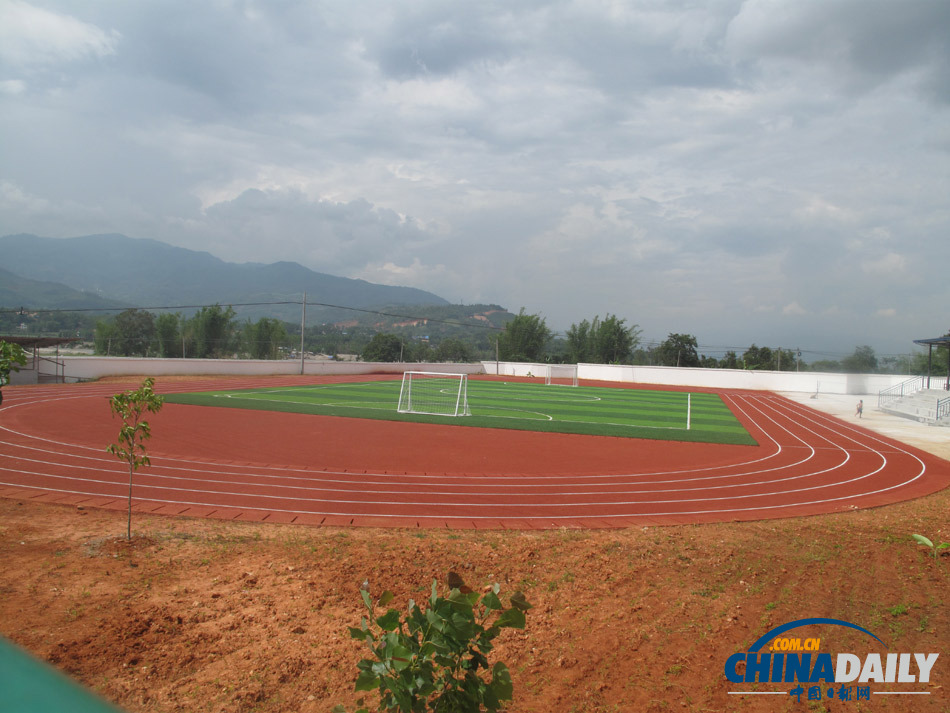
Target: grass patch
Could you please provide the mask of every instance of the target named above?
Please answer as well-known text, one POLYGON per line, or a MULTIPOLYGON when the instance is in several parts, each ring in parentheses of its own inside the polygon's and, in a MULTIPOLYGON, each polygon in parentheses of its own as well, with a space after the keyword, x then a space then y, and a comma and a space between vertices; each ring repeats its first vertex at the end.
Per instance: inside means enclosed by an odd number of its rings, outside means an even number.
POLYGON ((172 394, 165 397, 166 402, 171 403, 408 422, 605 436, 745 445, 757 444, 718 395, 599 387, 553 387, 527 383, 468 380, 468 399, 472 416, 454 417, 396 413, 400 381, 382 381, 172 394))

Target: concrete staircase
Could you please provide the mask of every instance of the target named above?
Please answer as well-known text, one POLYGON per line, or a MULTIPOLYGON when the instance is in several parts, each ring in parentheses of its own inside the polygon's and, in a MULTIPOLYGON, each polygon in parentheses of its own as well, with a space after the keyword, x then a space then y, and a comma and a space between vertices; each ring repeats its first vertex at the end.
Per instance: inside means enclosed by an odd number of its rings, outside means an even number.
POLYGON ((942 389, 934 389, 920 389, 911 393, 893 398, 884 397, 884 391, 879 396, 879 409, 888 413, 914 419, 932 425, 946 426, 950 427, 950 392, 942 389))

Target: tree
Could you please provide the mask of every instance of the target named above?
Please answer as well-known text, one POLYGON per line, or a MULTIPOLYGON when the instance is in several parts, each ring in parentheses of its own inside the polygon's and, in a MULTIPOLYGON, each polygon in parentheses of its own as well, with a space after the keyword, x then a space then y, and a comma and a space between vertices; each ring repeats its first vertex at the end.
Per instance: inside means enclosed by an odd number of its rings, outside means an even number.
POLYGON ((591 323, 585 319, 579 324, 573 324, 567 333, 567 356, 569 362, 578 363, 584 362, 597 363, 628 363, 634 350, 639 343, 640 331, 636 325, 625 327, 625 320, 608 313, 602 321, 596 315, 591 323))
POLYGON ((856 347, 854 353, 842 360, 841 365, 846 372, 853 373, 874 373, 877 369, 878 362, 873 348, 866 345, 856 347))
POLYGON ((698 346, 696 337, 692 335, 671 333, 666 340, 657 347, 656 354, 660 365, 665 366, 688 367, 700 367, 700 360, 697 350, 698 346))
POLYGON ((441 341, 435 353, 437 360, 441 362, 458 362, 463 363, 472 361, 472 351, 469 345, 460 339, 451 337, 441 341))
POLYGON ((779 349, 773 350, 767 347, 757 347, 754 343, 743 355, 743 360, 746 369, 758 370, 793 371, 797 369, 797 359, 795 353, 787 349, 779 349))
POLYGON ((129 468, 128 511, 127 538, 131 541, 131 523, 133 474, 139 467, 150 465, 144 441, 151 437, 150 424, 142 419, 146 412, 157 413, 163 405, 163 398, 153 392, 154 379, 148 377, 138 390, 122 392, 111 397, 110 406, 113 416, 117 416, 124 422, 120 429, 117 443, 110 444, 106 449, 128 464, 129 468))
POLYGON ((789 349, 775 349, 776 361, 775 369, 782 371, 794 371, 798 370, 798 358, 795 352, 789 349))
POLYGON ((428 340, 415 340, 414 343, 407 344, 403 351, 403 361, 410 361, 422 363, 432 361, 434 352, 428 340))
POLYGON ((235 315, 233 308, 229 306, 224 310, 219 304, 208 307, 202 307, 190 321, 193 333, 195 348, 195 358, 219 358, 232 351, 233 346, 232 342, 233 322, 235 315))
POLYGON ((0 340, 0 404, 3 404, 2 387, 10 382, 10 376, 11 372, 18 372, 20 367, 26 365, 27 359, 25 352, 19 344, 12 343, 0 340))
POLYGON ((757 370, 773 370, 773 357, 771 349, 767 347, 758 348, 754 343, 744 353, 742 358, 746 369, 757 370))
POLYGON ((155 320, 153 314, 147 311, 133 308, 123 311, 115 317, 114 324, 115 329, 111 353, 127 356, 138 355, 147 356, 150 345, 155 335, 155 320))
POLYGON ((726 352, 722 359, 719 362, 719 368, 732 369, 736 369, 741 368, 738 357, 735 351, 730 350, 726 352))
POLYGON ((619 319, 615 316, 608 313, 602 322, 598 323, 593 333, 594 347, 593 351, 598 363, 623 363, 628 360, 633 350, 639 342, 640 331, 636 325, 625 327, 625 319, 619 319))
POLYGON ((593 363, 593 358, 591 353, 592 341, 592 332, 596 330, 598 318, 595 316, 593 326, 589 321, 585 319, 579 324, 572 324, 567 333, 567 354, 568 362, 573 363, 593 363))
POLYGON ((841 371, 841 363, 835 360, 826 359, 824 360, 819 360, 813 361, 810 365, 810 371, 823 372, 836 373, 841 371))
POLYGON ((376 333, 363 350, 361 356, 364 361, 377 362, 397 362, 401 361, 405 348, 405 344, 399 336, 389 333, 376 333))
POLYGON ((159 355, 164 358, 179 358, 183 356, 183 342, 180 330, 181 314, 162 313, 155 319, 155 331, 159 355))
POLYGON ((247 351, 253 359, 278 359, 280 346, 285 346, 288 338, 287 331, 283 323, 279 320, 272 318, 260 318, 257 323, 246 322, 244 329, 244 338, 247 351))
POLYGON ((499 358, 506 361, 539 362, 543 360, 545 348, 552 336, 552 332, 547 326, 545 320, 538 315, 527 315, 522 307, 518 315, 506 324, 505 329, 498 337, 498 350, 499 358))

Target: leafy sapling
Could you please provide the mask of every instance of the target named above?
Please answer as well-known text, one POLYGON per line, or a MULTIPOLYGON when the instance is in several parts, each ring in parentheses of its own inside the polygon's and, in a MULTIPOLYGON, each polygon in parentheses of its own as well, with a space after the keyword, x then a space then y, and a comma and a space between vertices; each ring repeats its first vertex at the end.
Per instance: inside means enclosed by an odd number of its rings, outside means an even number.
MULTIPOLYGON (((359 592, 367 613, 359 627, 349 627, 350 636, 365 643, 374 656, 357 663, 356 691, 379 691, 379 710, 405 713, 473 713, 498 711, 504 702, 512 700, 513 686, 508 667, 502 662, 490 663, 488 657, 494 647, 493 641, 504 628, 523 629, 527 620, 525 614, 532 606, 519 591, 511 595, 507 609, 499 597, 500 586, 496 583, 481 594, 466 587, 457 575, 450 573, 448 596, 440 596, 437 582, 433 581, 427 609, 423 609, 410 598, 405 616, 397 609, 388 608, 382 615, 377 612, 392 602, 394 594, 385 590, 374 603, 365 586, 359 592)), ((357 713, 369 713, 361 697, 357 713)), ((346 709, 337 705, 334 713, 343 713, 346 709)))
POLYGON ((915 541, 922 545, 929 547, 931 550, 933 558, 936 560, 938 556, 939 551, 950 548, 950 542, 942 542, 936 545, 933 541, 926 537, 918 534, 913 534, 912 536, 915 541))
POLYGON ((118 442, 108 446, 107 450, 129 465, 128 513, 127 539, 131 540, 131 526, 133 474, 139 467, 150 465, 144 441, 151 437, 150 424, 146 421, 142 420, 146 412, 157 413, 163 405, 163 398, 153 392, 154 379, 148 377, 137 390, 119 393, 111 397, 110 404, 113 416, 119 416, 123 422, 118 438, 118 442))

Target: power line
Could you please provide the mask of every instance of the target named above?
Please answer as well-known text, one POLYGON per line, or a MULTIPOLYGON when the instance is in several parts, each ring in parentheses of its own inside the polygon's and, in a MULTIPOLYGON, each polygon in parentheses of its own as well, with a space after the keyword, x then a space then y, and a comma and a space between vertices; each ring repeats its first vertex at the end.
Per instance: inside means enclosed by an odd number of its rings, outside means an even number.
MULTIPOLYGON (((31 309, 25 308, 0 310, 0 314, 50 314, 73 313, 100 313, 121 312, 134 309, 145 311, 180 310, 199 309, 222 305, 216 303, 212 305, 189 305, 167 306, 133 307, 59 309, 31 309)), ((312 302, 308 300, 306 305, 345 310, 396 318, 430 322, 455 326, 467 327, 497 331, 504 331, 504 327, 499 327, 490 324, 470 323, 416 315, 410 315, 318 302, 312 302)), ((227 307, 241 307, 287 305, 303 305, 303 301, 273 301, 271 302, 227 303, 227 307)))

